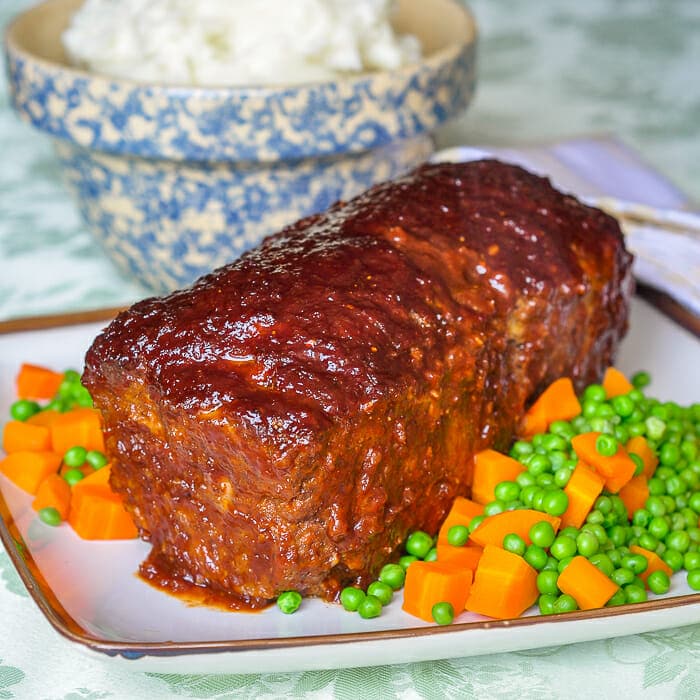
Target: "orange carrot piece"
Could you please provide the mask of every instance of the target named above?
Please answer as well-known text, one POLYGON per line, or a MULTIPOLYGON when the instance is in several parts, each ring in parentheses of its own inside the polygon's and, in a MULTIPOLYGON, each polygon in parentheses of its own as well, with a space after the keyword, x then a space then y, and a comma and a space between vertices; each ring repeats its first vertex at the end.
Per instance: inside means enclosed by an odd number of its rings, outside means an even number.
POLYGON ((549 423, 547 417, 546 407, 545 403, 538 400, 529 408, 523 417, 520 426, 519 433, 524 437, 529 438, 539 433, 543 433, 547 431, 549 423))
POLYGON ((552 382, 539 397, 526 413, 521 426, 521 433, 525 436, 531 436, 538 432, 545 432, 549 424, 557 420, 569 420, 580 414, 582 410, 570 378, 564 377, 552 382))
POLYGON ((68 521, 79 536, 84 539, 96 540, 111 539, 131 539, 137 536, 138 532, 131 517, 124 507, 122 497, 111 489, 109 485, 110 468, 106 466, 85 478, 73 487, 68 521))
POLYGON ((68 516, 69 512, 71 497, 71 489, 67 482, 58 474, 52 473, 43 479, 38 488, 32 504, 33 509, 37 511, 47 507, 54 507, 59 513, 62 520, 66 520, 68 516))
POLYGON ((437 559, 439 562, 448 563, 460 569, 467 569, 473 571, 477 568, 479 561, 483 553, 483 548, 478 546, 452 546, 445 542, 438 541, 437 546, 437 559))
POLYGON ((63 454, 69 449, 75 446, 81 446, 88 450, 95 450, 104 451, 104 442, 101 428, 100 415, 97 410, 90 408, 78 408, 59 415, 50 425, 52 447, 54 451, 63 454))
POLYGON ((637 455, 641 458, 644 465, 644 469, 643 473, 648 480, 654 475, 659 461, 657 456, 653 449, 649 446, 648 442, 644 436, 633 436, 627 443, 626 448, 628 453, 633 453, 637 455))
POLYGON ((605 479, 605 487, 612 493, 616 493, 633 477, 636 466, 623 446, 619 445, 616 454, 612 456, 602 456, 596 449, 596 442, 601 433, 597 432, 590 432, 575 436, 571 442, 573 448, 579 458, 594 468, 605 479))
POLYGON ((625 486, 620 489, 618 495, 625 505, 628 515, 630 521, 635 511, 645 506, 646 501, 650 495, 649 491, 647 478, 643 473, 631 479, 625 486))
POLYGON ((48 451, 51 447, 50 435, 48 427, 28 424, 22 421, 10 421, 4 426, 3 437, 3 449, 8 454, 20 451, 48 451))
POLYGON ((61 455, 48 451, 21 451, 10 454, 0 461, 0 471, 8 478, 19 487, 30 493, 35 494, 41 482, 49 475, 56 472, 61 462, 61 455))
POLYGON ((472 486, 472 498, 476 503, 485 504, 494 500, 494 489, 500 482, 514 480, 517 475, 526 469, 523 465, 513 458, 491 449, 485 449, 476 454, 474 461, 474 466, 472 486))
POLYGON ((561 517, 563 527, 572 526, 578 528, 582 526, 604 486, 604 479, 596 472, 580 461, 574 469, 564 490, 568 497, 569 504, 565 512, 561 517))
POLYGON ((38 412, 26 420, 26 423, 30 425, 44 426, 48 427, 62 414, 52 409, 46 409, 38 412))
POLYGON ((524 539, 527 544, 531 544, 529 533, 530 528, 535 524, 542 521, 548 521, 557 532, 560 525, 560 518, 533 509, 518 509, 520 510, 505 511, 485 518, 481 523, 470 535, 469 542, 483 547, 490 545, 502 547, 504 537, 511 533, 517 534, 524 539))
POLYGON ((16 379, 18 397, 22 399, 50 399, 54 396, 63 380, 63 374, 55 372, 47 368, 26 363, 21 365, 20 370, 16 379))
POLYGON ((439 602, 450 602, 456 615, 463 611, 471 587, 473 574, 469 569, 462 569, 450 563, 416 561, 407 568, 404 590, 403 610, 427 622, 433 622, 432 607, 439 602))
POLYGON ((557 585, 562 592, 572 596, 576 601, 580 609, 587 610, 603 607, 619 589, 616 584, 586 558, 582 556, 575 556, 559 576, 557 585))
POLYGON ((647 559, 648 565, 646 571, 640 574, 640 578, 642 578, 646 584, 648 576, 652 573, 659 570, 664 571, 670 578, 673 574, 673 570, 654 552, 638 546, 639 545, 630 545, 629 549, 632 553, 642 555, 647 559))
POLYGON ((468 526, 472 518, 477 516, 483 514, 484 506, 469 499, 458 496, 455 499, 438 533, 438 543, 442 542, 446 544, 449 529, 456 525, 461 525, 468 526))
POLYGON ((606 370, 602 384, 608 399, 628 393, 635 388, 622 372, 611 366, 606 370))
POLYGON ((493 545, 489 545, 485 547, 474 577, 474 582, 465 606, 467 610, 494 618, 505 619, 518 617, 528 608, 534 604, 538 597, 537 580, 537 571, 518 555, 493 545))

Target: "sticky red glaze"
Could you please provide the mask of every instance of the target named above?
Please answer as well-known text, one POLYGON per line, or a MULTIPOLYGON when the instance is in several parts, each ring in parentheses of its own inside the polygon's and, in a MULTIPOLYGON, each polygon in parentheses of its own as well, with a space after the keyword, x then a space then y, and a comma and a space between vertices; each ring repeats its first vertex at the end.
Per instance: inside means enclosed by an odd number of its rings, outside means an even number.
POLYGON ((485 161, 427 166, 287 228, 235 262, 201 279, 192 289, 141 302, 119 316, 95 342, 87 355, 85 380, 105 418, 115 488, 123 492, 143 532, 155 546, 145 570, 207 586, 254 603, 288 589, 330 596, 345 582, 368 579, 414 528, 435 530, 454 496, 468 492, 472 454, 483 446, 506 445, 527 402, 550 381, 566 373, 580 384, 599 378, 626 329, 631 260, 615 220, 553 190, 546 181, 513 166, 485 161))

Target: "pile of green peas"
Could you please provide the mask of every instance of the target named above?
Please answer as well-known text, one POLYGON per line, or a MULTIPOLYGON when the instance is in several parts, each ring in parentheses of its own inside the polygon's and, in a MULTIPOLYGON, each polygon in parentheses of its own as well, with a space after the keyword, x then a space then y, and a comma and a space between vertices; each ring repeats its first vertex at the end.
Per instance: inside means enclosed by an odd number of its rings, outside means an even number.
MULTIPOLYGON (((54 397, 44 405, 28 399, 19 399, 10 406, 10 415, 13 420, 25 421, 44 410, 54 410, 60 412, 66 412, 75 408, 93 406, 93 402, 88 390, 81 384, 80 375, 76 370, 68 369, 63 374, 63 379, 54 397)), ((73 446, 63 456, 63 463, 67 468, 63 474, 63 479, 72 487, 85 477, 81 469, 86 464, 96 470, 102 468, 109 462, 106 455, 100 451, 94 450, 87 450, 81 446, 73 446)), ((63 521, 59 512, 55 507, 46 507, 38 511, 38 517, 45 523, 52 526, 58 526, 63 521)))
MULTIPOLYGON (((602 433, 595 446, 600 455, 611 456, 633 436, 643 436, 659 458, 659 465, 648 484, 650 494, 644 507, 635 511, 630 522, 624 503, 619 497, 605 491, 598 497, 582 528, 566 527, 554 537, 548 522, 538 523, 530 533, 532 546, 516 534, 505 536, 503 547, 522 556, 538 571, 539 607, 544 615, 576 609, 576 600, 560 592, 556 584, 558 576, 576 554, 586 557, 621 588, 607 605, 641 602, 647 599, 647 588, 654 594, 665 594, 670 588, 670 578, 663 570, 650 573, 645 583, 640 577, 648 567, 646 557, 629 551, 634 544, 659 555, 673 572, 686 569, 688 586, 695 590, 700 589, 700 403, 685 407, 648 397, 641 391, 651 381, 647 372, 639 372, 632 379, 633 391, 608 400, 604 388, 598 384, 589 385, 581 395, 582 413, 570 421, 554 421, 546 433, 535 435, 530 441, 520 440, 513 444, 509 454, 526 466, 514 481, 501 482, 495 489, 495 500, 485 506, 484 515, 473 519, 469 525, 470 532, 474 531, 486 516, 506 510, 529 508, 555 515, 564 513, 569 502, 564 489, 578 460, 570 444, 575 435, 593 431, 602 433)), ((642 473, 644 465, 639 455, 629 453, 636 466, 635 475, 642 473)))

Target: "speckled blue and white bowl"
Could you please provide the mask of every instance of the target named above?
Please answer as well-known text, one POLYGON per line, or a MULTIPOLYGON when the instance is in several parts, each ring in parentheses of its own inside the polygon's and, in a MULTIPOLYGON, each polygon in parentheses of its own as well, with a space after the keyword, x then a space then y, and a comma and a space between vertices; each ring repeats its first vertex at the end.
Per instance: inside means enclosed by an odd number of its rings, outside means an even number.
POLYGON ((333 81, 292 86, 203 88, 140 83, 78 70, 68 64, 59 37, 81 0, 50 0, 20 15, 9 27, 5 42, 13 104, 24 119, 53 137, 65 176, 87 224, 116 264, 159 293, 187 285, 202 274, 237 257, 268 234, 301 217, 322 210, 338 199, 350 198, 377 181, 392 178, 425 160, 432 152, 431 130, 465 108, 472 96, 475 79, 475 25, 458 0, 401 0, 395 23, 398 31, 415 33, 421 40, 426 54, 421 63, 390 72, 366 73, 333 81))

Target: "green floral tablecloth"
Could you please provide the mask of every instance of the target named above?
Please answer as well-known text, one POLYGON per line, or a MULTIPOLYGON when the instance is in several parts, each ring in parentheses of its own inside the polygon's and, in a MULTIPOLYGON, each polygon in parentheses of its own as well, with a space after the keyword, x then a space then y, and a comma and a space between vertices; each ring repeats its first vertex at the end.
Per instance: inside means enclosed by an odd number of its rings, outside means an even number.
MULTIPOLYGON (((515 144, 604 131, 616 133, 694 198, 700 201, 700 2, 654 0, 523 3, 516 0, 475 0, 471 3, 482 31, 479 94, 467 115, 441 132, 440 145, 462 143, 515 144)), ((396 698, 600 698, 700 698, 700 625, 608 640, 539 650, 428 663, 307 673, 224 676, 161 675, 130 672, 88 660, 54 632, 27 594, 3 551, 0 555, 0 698, 201 698, 396 698)), ((117 273, 85 230, 61 184, 49 143, 11 114, 4 82, 0 84, 0 319, 127 303, 144 295, 147 291, 117 273)), ((0 5, 0 27, 29 2, 25 0, 4 0, 0 5)))

